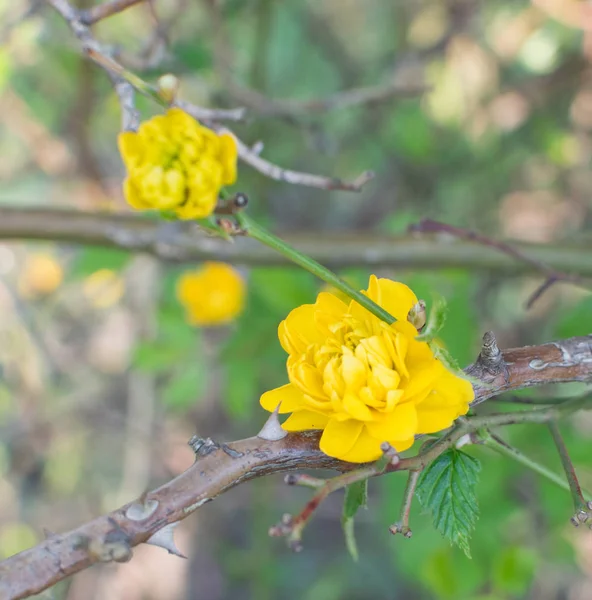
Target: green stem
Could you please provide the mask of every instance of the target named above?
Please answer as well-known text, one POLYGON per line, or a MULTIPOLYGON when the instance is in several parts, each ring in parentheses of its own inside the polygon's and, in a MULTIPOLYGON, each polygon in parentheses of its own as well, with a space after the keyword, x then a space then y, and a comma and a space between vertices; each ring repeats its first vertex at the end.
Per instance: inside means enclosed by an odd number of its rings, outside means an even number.
POLYGON ((399 521, 389 528, 392 534, 400 533, 406 537, 411 537, 412 532, 409 523, 410 513, 413 499, 421 471, 417 470, 415 471, 409 471, 407 482, 403 497, 403 501, 401 509, 399 521))
POLYGON ((558 474, 528 457, 517 449, 510 446, 492 434, 487 434, 483 439, 483 444, 495 451, 505 456, 514 460, 539 474, 566 491, 570 491, 570 485, 565 479, 558 474))
POLYGON ((361 292, 357 291, 331 271, 314 260, 295 249, 259 225, 243 212, 239 212, 235 216, 238 224, 250 237, 275 250, 293 262, 297 264, 344 293, 377 317, 389 324, 397 320, 381 307, 361 292))
POLYGON ((556 422, 550 422, 548 426, 560 456, 561 461, 569 486, 576 512, 582 509, 586 503, 572 462, 569 456, 567 448, 559 430, 558 426, 556 422))

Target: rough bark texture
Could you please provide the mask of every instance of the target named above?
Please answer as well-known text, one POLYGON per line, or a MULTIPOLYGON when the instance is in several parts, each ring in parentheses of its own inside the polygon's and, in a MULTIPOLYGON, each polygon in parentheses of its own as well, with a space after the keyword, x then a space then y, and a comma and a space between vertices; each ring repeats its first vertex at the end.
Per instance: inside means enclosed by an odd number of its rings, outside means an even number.
MULTIPOLYGON (((318 432, 289 433, 279 441, 268 441, 255 437, 226 444, 215 443, 211 440, 201 440, 195 445, 196 461, 187 471, 140 499, 66 533, 52 536, 45 541, 0 563, 0 599, 5 600, 23 598, 41 591, 63 579, 97 562, 115 560, 124 562, 132 557, 132 547, 147 541, 164 528, 185 518, 204 504, 236 485, 255 478, 296 469, 335 469, 343 472, 357 466, 329 458, 318 450, 318 432)), ((500 353, 493 337, 486 335, 482 352, 477 361, 466 370, 470 375, 488 384, 484 386, 476 385, 476 404, 503 392, 548 383, 592 380, 592 335, 536 346, 507 350, 500 353)), ((404 470, 417 467, 416 456, 402 460, 389 470, 404 470)))

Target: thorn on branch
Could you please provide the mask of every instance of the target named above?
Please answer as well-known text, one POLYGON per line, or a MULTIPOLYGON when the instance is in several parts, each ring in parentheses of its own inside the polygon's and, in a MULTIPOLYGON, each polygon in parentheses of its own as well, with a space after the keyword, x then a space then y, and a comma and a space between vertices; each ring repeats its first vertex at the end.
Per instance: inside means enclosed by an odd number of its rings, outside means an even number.
POLYGON ((174 522, 165 526, 152 535, 145 543, 149 545, 160 547, 168 551, 169 554, 172 554, 181 558, 187 558, 177 547, 174 540, 174 529, 180 522, 174 522))
POLYGON ((269 417, 257 435, 258 438, 270 441, 278 441, 286 437, 288 433, 281 425, 279 418, 279 411, 281 404, 280 403, 269 417))

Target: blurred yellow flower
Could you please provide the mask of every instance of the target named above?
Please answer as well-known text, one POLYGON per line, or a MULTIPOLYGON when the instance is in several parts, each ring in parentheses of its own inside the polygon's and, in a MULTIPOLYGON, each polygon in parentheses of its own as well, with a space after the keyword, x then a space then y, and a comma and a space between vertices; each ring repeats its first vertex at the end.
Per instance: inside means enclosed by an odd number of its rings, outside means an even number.
POLYGON ((97 308, 108 308, 116 304, 122 297, 125 290, 125 286, 123 278, 115 271, 108 269, 99 269, 84 279, 83 288, 83 292, 89 302, 97 308))
POLYGON ((474 393, 470 383, 447 370, 441 361, 437 359, 427 343, 416 340, 417 330, 407 319, 408 312, 418 301, 414 293, 402 283, 377 278, 372 274, 366 294, 398 320, 390 326, 353 301, 347 304, 332 294, 320 292, 315 303, 301 306, 293 310, 279 326, 278 335, 283 348, 289 355, 287 366, 290 383, 262 395, 261 404, 267 411, 273 411, 281 401, 280 413, 293 413, 282 426, 289 431, 323 429, 319 447, 325 454, 350 462, 367 462, 381 457, 380 443, 389 442, 398 452, 407 449, 413 444, 415 434, 436 432, 449 427, 457 417, 467 412, 474 393))
POLYGON ((54 292, 61 284, 63 280, 63 270, 59 262, 49 254, 38 253, 30 255, 26 258, 24 266, 19 275, 18 282, 18 289, 22 296, 26 298, 32 298, 50 294, 54 292))
POLYGON ((125 200, 134 208, 140 210, 154 209, 164 211, 173 211, 180 219, 195 219, 208 217, 214 209, 222 186, 233 184, 236 178, 237 146, 231 134, 219 135, 200 124, 181 109, 172 108, 164 115, 156 116, 141 125, 137 132, 122 132, 118 138, 119 149, 128 172, 124 185, 125 200))
POLYGON ((194 325, 217 325, 233 320, 242 312, 244 306, 246 290, 244 281, 235 269, 226 263, 216 262, 205 262, 200 269, 184 273, 180 278, 177 284, 177 296, 179 300, 185 307, 188 321, 194 325))

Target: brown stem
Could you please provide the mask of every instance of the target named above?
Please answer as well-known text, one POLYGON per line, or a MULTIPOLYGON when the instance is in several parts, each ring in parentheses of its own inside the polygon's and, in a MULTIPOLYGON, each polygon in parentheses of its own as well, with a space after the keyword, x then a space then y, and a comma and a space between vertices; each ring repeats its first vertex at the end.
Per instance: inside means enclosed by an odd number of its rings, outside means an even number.
POLYGON ((551 421, 548 425, 554 442, 560 456, 561 461, 569 486, 576 514, 586 508, 585 500, 572 462, 567 449, 566 445, 560 432, 557 423, 551 421))
POLYGON ((519 261, 526 263, 547 276, 545 282, 531 295, 526 304, 529 309, 540 296, 555 283, 559 281, 566 281, 584 286, 586 283, 577 275, 555 271, 543 262, 524 253, 515 245, 491 238, 478 232, 453 226, 426 218, 418 224, 409 228, 413 231, 432 233, 444 232, 460 238, 493 248, 519 261))
POLYGON ((123 11, 130 7, 145 1, 143 0, 110 0, 83 11, 80 11, 80 19, 83 24, 89 26, 94 24, 99 21, 114 15, 123 11))
MULTIPOLYGON (((193 263, 205 260, 223 260, 234 264, 271 266, 290 264, 281 255, 249 239, 237 238, 233 244, 207 235, 191 223, 164 223, 133 214, 98 213, 55 209, 0 206, 0 239, 48 240, 116 248, 131 252, 146 252, 166 261, 193 263)), ((446 240, 424 236, 419 239, 413 236, 392 236, 373 233, 338 233, 292 232, 282 236, 286 242, 324 265, 336 269, 352 266, 362 266, 367 268, 432 269, 452 267, 503 273, 507 276, 533 272, 535 268, 524 262, 518 263, 508 257, 483 247, 460 240, 446 240)), ((592 276, 592 262, 588 257, 588 248, 575 246, 552 246, 528 244, 516 244, 521 251, 558 268, 568 268, 583 275, 592 276)))
MULTIPOLYGON (((40 544, 0 563, 0 599, 13 600, 37 593, 100 560, 128 560, 131 556, 131 548, 146 541, 163 528, 185 518, 205 503, 242 482, 271 474, 300 469, 335 469, 347 472, 360 467, 325 456, 318 448, 319 432, 288 433, 283 439, 271 442, 256 437, 226 444, 217 444, 209 440, 195 445, 197 458, 196 463, 182 474, 142 498, 66 533, 53 536, 40 544)), ((488 387, 476 387, 476 402, 502 392, 551 382, 584 381, 592 378, 592 336, 572 338, 543 345, 503 351, 503 361, 508 370, 497 374, 487 371, 479 361, 467 369, 476 378, 480 373, 488 383, 488 387)), ((569 401, 560 405, 516 413, 465 418, 438 442, 416 456, 401 459, 396 465, 390 465, 385 471, 419 470, 470 431, 520 422, 545 422, 586 406, 589 397, 569 401)))
POLYGON ((410 513, 413 499, 419 478, 421 474, 421 470, 416 470, 414 471, 409 471, 407 482, 403 497, 403 503, 401 509, 399 521, 389 527, 390 532, 394 534, 401 533, 404 537, 409 538, 412 536, 412 531, 409 524, 410 513))

